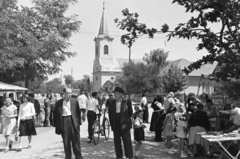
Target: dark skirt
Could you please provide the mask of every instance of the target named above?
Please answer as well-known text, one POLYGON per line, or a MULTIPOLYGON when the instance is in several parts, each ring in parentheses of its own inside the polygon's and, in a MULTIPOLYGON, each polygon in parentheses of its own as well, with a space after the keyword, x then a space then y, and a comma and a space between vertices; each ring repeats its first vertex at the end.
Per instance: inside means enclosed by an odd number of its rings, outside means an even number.
POLYGON ((34 121, 33 119, 28 119, 30 120, 24 120, 24 121, 22 120, 20 121, 20 125, 19 130, 20 132, 19 136, 29 136, 36 135, 36 131, 34 121))
POLYGON ((135 128, 134 131, 134 137, 135 141, 144 141, 145 139, 144 128, 142 127, 140 128, 135 128))
POLYGON ((150 131, 161 131, 162 129, 164 120, 166 116, 166 114, 164 110, 159 111, 153 112, 150 125, 150 131))

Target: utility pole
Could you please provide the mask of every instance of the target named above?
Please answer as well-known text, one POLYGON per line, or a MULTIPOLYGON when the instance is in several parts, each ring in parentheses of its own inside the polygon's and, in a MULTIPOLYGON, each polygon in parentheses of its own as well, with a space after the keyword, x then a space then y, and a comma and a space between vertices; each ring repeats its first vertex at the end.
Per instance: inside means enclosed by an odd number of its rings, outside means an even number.
POLYGON ((129 64, 131 61, 131 45, 129 48, 129 64))
POLYGON ((73 67, 71 67, 71 79, 72 77, 71 84, 71 89, 72 89, 73 77, 73 67))

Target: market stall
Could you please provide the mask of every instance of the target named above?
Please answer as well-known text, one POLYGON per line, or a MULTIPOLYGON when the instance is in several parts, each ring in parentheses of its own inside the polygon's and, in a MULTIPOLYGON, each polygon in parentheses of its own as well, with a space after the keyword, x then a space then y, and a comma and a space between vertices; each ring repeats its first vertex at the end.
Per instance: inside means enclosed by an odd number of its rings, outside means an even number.
POLYGON ((17 86, 5 83, 1 82, 0 83, 0 91, 24 91, 28 89, 26 88, 17 86))
POLYGON ((207 140, 212 146, 216 150, 221 154, 219 158, 220 159, 224 156, 229 159, 238 159, 238 157, 240 154, 240 150, 238 150, 237 154, 234 155, 229 152, 229 147, 233 145, 231 144, 234 144, 234 142, 239 142, 240 140, 240 135, 238 131, 234 131, 229 133, 215 132, 211 132, 205 133, 207 132, 201 133, 199 133, 199 134, 203 140, 207 140))

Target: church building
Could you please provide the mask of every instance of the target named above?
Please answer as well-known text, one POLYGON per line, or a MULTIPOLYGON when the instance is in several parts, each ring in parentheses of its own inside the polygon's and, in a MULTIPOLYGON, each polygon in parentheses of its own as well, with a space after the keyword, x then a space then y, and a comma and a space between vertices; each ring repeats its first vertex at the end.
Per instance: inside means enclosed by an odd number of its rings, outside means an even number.
MULTIPOLYGON (((94 40, 95 42, 95 56, 93 70, 93 86, 94 91, 100 90, 101 85, 102 87, 104 83, 109 80, 115 81, 116 77, 121 75, 122 70, 121 69, 124 63, 129 61, 129 59, 119 58, 115 58, 113 57, 114 49, 112 48, 112 44, 114 39, 110 34, 108 30, 108 29, 104 12, 106 8, 103 8, 102 18, 101 19, 99 32, 97 38, 96 36, 94 40)), ((135 61, 133 62, 140 62, 143 60, 139 59, 130 59, 135 61)))

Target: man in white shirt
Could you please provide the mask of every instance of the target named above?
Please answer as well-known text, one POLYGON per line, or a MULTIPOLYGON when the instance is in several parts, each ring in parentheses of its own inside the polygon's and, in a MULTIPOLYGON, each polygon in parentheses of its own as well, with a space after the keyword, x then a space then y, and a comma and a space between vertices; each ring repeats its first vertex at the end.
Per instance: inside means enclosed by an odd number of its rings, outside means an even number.
POLYGON ((98 109, 99 111, 99 104, 97 99, 98 93, 96 92, 92 92, 92 98, 88 100, 87 108, 87 112, 88 128, 88 143, 91 143, 92 141, 93 131, 92 126, 93 128, 93 124, 96 119, 96 113, 98 109))
POLYGON ((122 142, 123 140, 124 149, 126 158, 131 159, 133 158, 133 151, 132 146, 130 129, 132 128, 132 124, 131 119, 133 113, 132 106, 130 99, 126 100, 123 95, 124 93, 124 89, 120 87, 115 87, 114 93, 115 99, 109 101, 109 112, 108 110, 110 124, 113 132, 114 138, 114 143, 116 155, 117 159, 123 159, 122 142))
POLYGON ((85 120, 85 116, 88 100, 88 99, 84 91, 82 91, 78 98, 77 98, 80 108, 82 115, 83 122, 85 120))
POLYGON ((55 133, 62 136, 64 148, 65 156, 66 154, 65 159, 71 159, 72 157, 72 152, 71 147, 73 147, 73 152, 75 156, 76 159, 83 159, 81 152, 80 137, 81 114, 80 108, 77 99, 71 97, 72 91, 70 88, 65 88, 63 91, 63 98, 57 101, 56 103, 56 107, 54 113, 54 121, 55 133))

